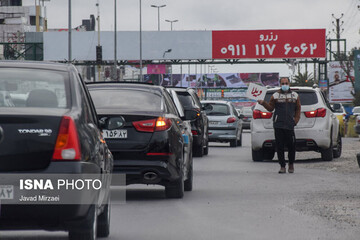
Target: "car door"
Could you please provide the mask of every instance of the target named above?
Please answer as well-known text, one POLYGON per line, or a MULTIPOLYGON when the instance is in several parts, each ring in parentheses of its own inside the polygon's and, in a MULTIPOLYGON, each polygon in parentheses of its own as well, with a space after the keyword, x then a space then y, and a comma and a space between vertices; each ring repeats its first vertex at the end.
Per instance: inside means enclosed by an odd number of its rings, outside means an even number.
POLYGON ((107 196, 111 181, 110 176, 112 166, 108 157, 107 147, 102 135, 99 124, 95 107, 93 103, 89 92, 81 78, 80 79, 81 86, 81 90, 83 97, 83 104, 85 119, 85 125, 92 140, 90 141, 94 143, 90 145, 91 151, 90 155, 94 162, 99 166, 101 175, 102 187, 100 191, 99 196, 98 203, 100 204, 105 201, 107 196))
POLYGON ((337 117, 333 111, 329 102, 325 96, 323 92, 321 92, 322 98, 324 102, 328 112, 329 112, 329 117, 330 125, 332 129, 332 142, 333 144, 337 142, 337 138, 339 133, 339 121, 337 118, 337 117))

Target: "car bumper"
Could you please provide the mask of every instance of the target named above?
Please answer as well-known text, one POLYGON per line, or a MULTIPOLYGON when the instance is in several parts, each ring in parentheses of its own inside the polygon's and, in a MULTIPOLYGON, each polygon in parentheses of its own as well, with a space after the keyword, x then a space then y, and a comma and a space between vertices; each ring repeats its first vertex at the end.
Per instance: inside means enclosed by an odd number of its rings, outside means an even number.
POLYGON ((132 160, 114 160, 114 173, 126 174, 126 184, 153 184, 166 185, 169 181, 173 181, 180 178, 180 167, 177 166, 177 164, 173 164, 167 160, 132 160))
MULTIPOLYGON (((303 129, 295 129, 296 147, 297 151, 309 151, 314 150, 325 149, 329 148, 330 144, 330 132, 325 130, 303 129)), ((253 150, 257 151, 265 147, 275 149, 275 138, 273 129, 267 129, 266 131, 256 132, 251 132, 251 142, 253 150)))
POLYGON ((245 129, 250 129, 250 122, 243 122, 242 124, 242 128, 245 129))
POLYGON ((223 129, 219 129, 209 128, 209 140, 210 142, 223 141, 228 141, 233 140, 237 138, 236 134, 236 130, 235 128, 223 129))
POLYGON ((354 128, 355 132, 358 134, 360 134, 360 125, 355 125, 354 128))

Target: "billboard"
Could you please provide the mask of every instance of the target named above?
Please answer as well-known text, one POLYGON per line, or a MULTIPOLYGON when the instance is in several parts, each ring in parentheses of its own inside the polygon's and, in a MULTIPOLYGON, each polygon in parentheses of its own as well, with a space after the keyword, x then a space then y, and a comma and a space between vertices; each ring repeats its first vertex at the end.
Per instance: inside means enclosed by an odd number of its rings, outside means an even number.
POLYGON ((350 74, 350 76, 347 75, 342 66, 340 62, 336 61, 329 63, 328 71, 329 85, 329 98, 330 102, 353 102, 353 97, 351 93, 355 90, 354 89, 351 80, 354 80, 354 69, 351 69, 350 74))
MULTIPOLYGON (((209 59, 232 59, 245 58, 249 59, 280 58, 325 58, 325 29, 309 29, 303 30, 273 30, 219 31, 144 31, 142 34, 142 60, 171 60, 184 59, 188 60, 209 59)), ((72 32, 72 58, 78 61, 96 61, 96 49, 98 34, 96 31, 88 31, 84 32, 72 32)), ((44 60, 55 61, 65 61, 68 57, 68 32, 43 32, 44 52, 44 60)), ((117 60, 140 60, 140 41, 139 32, 135 31, 119 31, 117 34, 117 60)), ((100 44, 102 47, 102 57, 104 61, 112 61, 114 58, 114 32, 105 32, 100 32, 100 44)))
POLYGON ((184 87, 199 88, 247 88, 250 83, 257 84, 263 86, 279 86, 279 73, 223 73, 219 74, 164 74, 150 74, 144 75, 144 81, 153 83, 157 85, 168 86, 184 87))
POLYGON ((294 29, 292 30, 253 30, 231 31, 212 31, 212 59, 246 59, 279 58, 325 58, 326 54, 326 29, 294 29))

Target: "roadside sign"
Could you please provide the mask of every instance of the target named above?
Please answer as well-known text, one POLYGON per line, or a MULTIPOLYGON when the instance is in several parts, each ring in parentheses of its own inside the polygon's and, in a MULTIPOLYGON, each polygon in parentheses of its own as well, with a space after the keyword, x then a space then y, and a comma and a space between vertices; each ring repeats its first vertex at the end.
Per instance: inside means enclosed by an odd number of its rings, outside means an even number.
POLYGON ((246 95, 249 99, 258 100, 263 100, 265 96, 267 89, 266 87, 260 86, 256 84, 250 83, 248 89, 246 93, 246 95))

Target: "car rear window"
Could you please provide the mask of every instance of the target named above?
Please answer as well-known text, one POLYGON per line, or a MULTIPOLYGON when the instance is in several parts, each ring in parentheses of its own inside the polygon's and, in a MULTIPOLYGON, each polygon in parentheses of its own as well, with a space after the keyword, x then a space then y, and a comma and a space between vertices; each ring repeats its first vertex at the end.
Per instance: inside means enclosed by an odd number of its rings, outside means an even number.
POLYGON ((151 111, 158 112, 162 111, 162 99, 161 95, 150 92, 138 90, 120 89, 89 89, 92 98, 96 108, 101 109, 117 109, 124 110, 147 111, 151 111))
MULTIPOLYGON (((295 91, 299 94, 301 105, 311 105, 316 104, 318 103, 318 99, 316 93, 313 91, 295 91)), ((272 96, 274 92, 267 92, 265 97, 265 101, 269 102, 271 97, 272 96)))
POLYGON ((178 97, 181 103, 185 110, 189 110, 194 108, 194 104, 193 100, 191 96, 188 92, 177 92, 178 97))
POLYGON ((210 116, 219 116, 230 115, 230 110, 229 106, 225 104, 213 103, 204 103, 205 109, 206 114, 210 116), (207 106, 211 105, 211 108, 207 107, 206 108, 206 104, 207 106))
POLYGON ((7 68, 0 68, 0 107, 14 108, 19 107, 34 107, 57 108, 69 108, 69 98, 68 73, 59 71, 35 69, 7 68))

